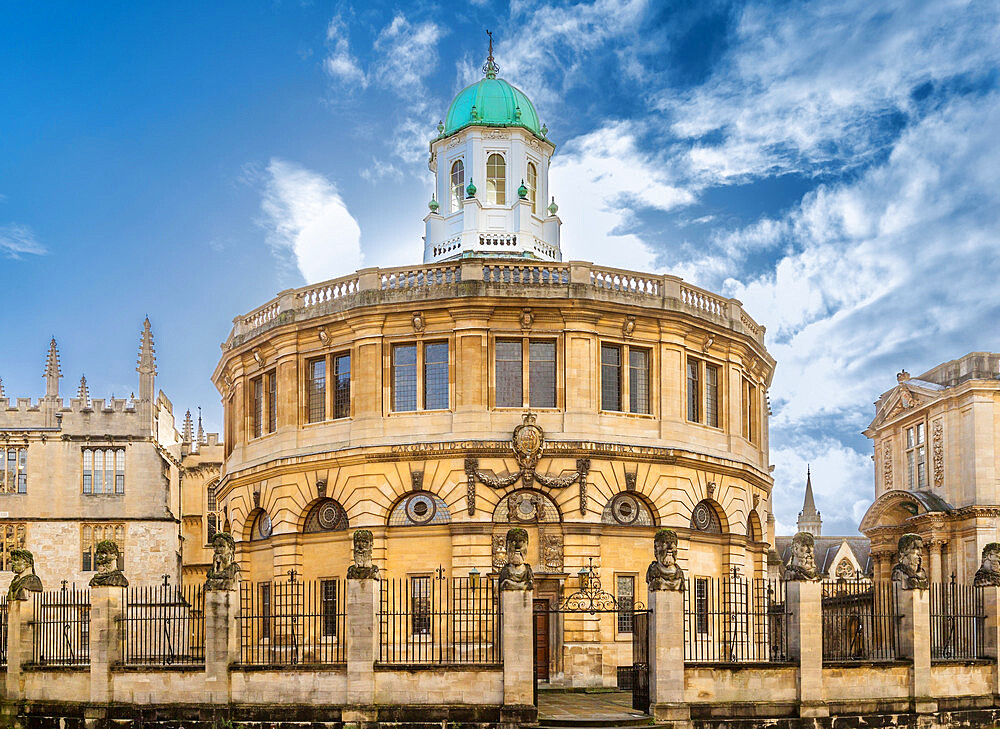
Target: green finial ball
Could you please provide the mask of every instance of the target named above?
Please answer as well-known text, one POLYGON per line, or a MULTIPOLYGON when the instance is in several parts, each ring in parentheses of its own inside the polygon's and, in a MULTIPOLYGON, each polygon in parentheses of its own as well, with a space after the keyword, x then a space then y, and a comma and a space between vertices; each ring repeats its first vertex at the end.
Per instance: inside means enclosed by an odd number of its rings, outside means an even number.
POLYGON ((477 189, 470 177, 470 181, 466 189, 467 198, 474 198, 476 194, 477 189))
POLYGON ((517 190, 518 195, 520 199, 526 199, 529 190, 525 186, 523 178, 521 183, 517 190))
POLYGON ((428 205, 429 208, 432 213, 437 213, 440 206, 436 199, 434 195, 432 195, 432 198, 428 205))
POLYGON ((559 209, 557 204, 555 202, 554 195, 550 204, 547 209, 550 215, 555 215, 559 209))
POLYGON ((437 126, 437 130, 439 135, 443 134, 445 128, 443 122, 443 120, 439 120, 439 122, 437 126))
POLYGON ((547 136, 548 129, 547 125, 543 124, 541 129, 541 133, 543 137, 547 136))

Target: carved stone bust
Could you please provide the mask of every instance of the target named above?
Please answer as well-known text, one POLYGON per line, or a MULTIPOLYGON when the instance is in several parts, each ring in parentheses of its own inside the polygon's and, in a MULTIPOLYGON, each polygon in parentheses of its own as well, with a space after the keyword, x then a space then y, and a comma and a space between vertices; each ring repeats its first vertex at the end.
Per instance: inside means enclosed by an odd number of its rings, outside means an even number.
POLYGON ((348 566, 347 579, 379 579, 379 568, 373 564, 373 535, 371 531, 362 529, 354 532, 353 539, 353 554, 354 564, 348 566))
POLYGON ((506 536, 506 550, 507 562, 501 570, 499 577, 500 590, 528 591, 533 589, 533 572, 526 560, 527 556, 528 534, 524 528, 510 528, 506 536))
POLYGON ((646 579, 649 591, 684 591, 684 573, 677 563, 678 541, 677 535, 673 530, 664 528, 657 531, 654 540, 654 552, 655 558, 650 564, 647 570, 646 579))
POLYGON ((224 532, 217 532, 212 539, 214 553, 212 566, 208 572, 205 583, 205 590, 236 590, 239 582, 239 567, 235 560, 235 543, 231 536, 224 532))
POLYGON ((898 541, 896 562, 891 573, 892 580, 901 583, 903 589, 927 589, 930 581, 922 564, 923 540, 918 534, 904 534, 898 541))
POLYGON ((11 550, 9 554, 11 570, 15 575, 8 588, 8 601, 28 599, 28 592, 41 592, 43 588, 39 577, 35 574, 33 556, 31 552, 25 549, 16 548, 11 550))
POLYGON ((807 532, 798 532, 793 538, 791 546, 791 558, 784 575, 785 581, 818 581, 822 578, 817 569, 814 555, 815 541, 814 536, 807 532))
POLYGON ((127 579, 118 567, 118 560, 120 553, 118 545, 113 540, 101 540, 96 546, 95 562, 96 566, 96 573, 89 582, 91 587, 105 586, 120 587, 127 587, 129 583, 127 579))
POLYGON ((977 571, 974 578, 974 587, 993 586, 1000 586, 1000 543, 993 542, 988 544, 983 548, 981 566, 977 571))

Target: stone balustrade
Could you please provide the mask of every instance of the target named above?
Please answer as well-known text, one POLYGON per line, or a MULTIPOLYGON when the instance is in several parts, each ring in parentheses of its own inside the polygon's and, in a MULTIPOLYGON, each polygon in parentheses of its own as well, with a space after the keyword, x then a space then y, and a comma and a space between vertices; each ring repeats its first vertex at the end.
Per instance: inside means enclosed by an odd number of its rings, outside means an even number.
POLYGON ((683 282, 676 276, 652 274, 599 266, 583 261, 552 263, 526 260, 465 259, 457 261, 406 267, 363 269, 347 276, 284 292, 245 315, 236 317, 226 347, 237 346, 282 323, 306 320, 332 312, 347 310, 356 306, 369 306, 399 292, 420 292, 421 299, 438 299, 478 296, 519 298, 525 296, 525 290, 511 285, 542 287, 529 293, 546 297, 591 298, 677 312, 723 326, 763 344, 765 329, 747 314, 738 300, 726 298, 683 282))

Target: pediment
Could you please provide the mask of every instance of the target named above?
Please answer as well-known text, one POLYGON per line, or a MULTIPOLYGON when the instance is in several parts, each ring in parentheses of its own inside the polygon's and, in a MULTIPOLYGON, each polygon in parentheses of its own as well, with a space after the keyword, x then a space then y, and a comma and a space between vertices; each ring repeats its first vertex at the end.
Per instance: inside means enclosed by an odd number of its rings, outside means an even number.
POLYGON ((882 402, 877 408, 876 415, 868 428, 877 429, 887 422, 907 413, 915 410, 934 399, 934 394, 908 382, 901 383, 884 397, 882 402))

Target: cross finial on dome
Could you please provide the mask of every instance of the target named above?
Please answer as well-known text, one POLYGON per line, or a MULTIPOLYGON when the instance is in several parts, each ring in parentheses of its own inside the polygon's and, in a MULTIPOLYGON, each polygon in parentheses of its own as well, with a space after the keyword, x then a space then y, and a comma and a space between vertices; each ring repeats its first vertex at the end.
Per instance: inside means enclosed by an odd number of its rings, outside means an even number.
POLYGON ((493 37, 491 31, 487 30, 486 32, 489 38, 489 48, 487 61, 483 68, 486 78, 495 79, 500 70, 498 65, 495 63, 493 55, 493 37))

